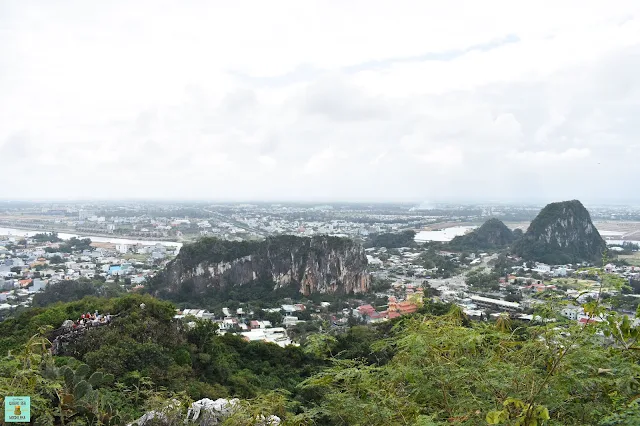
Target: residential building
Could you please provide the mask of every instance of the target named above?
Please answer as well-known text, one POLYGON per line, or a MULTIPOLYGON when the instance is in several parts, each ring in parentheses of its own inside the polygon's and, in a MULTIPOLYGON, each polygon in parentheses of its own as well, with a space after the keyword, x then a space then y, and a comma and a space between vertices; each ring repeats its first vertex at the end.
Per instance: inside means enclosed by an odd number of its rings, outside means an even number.
POLYGON ((475 304, 479 307, 497 310, 510 312, 514 312, 522 310, 520 304, 516 302, 510 302, 502 300, 489 298, 481 296, 473 295, 470 298, 473 302, 475 304))

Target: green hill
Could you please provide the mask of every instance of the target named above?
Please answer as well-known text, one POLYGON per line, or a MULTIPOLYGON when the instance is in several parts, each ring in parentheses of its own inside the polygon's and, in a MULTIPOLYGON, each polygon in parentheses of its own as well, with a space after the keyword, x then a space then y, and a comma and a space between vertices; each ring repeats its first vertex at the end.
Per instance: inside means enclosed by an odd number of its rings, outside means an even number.
POLYGON ((601 259, 602 253, 606 248, 606 244, 593 224, 589 213, 579 200, 568 201, 551 203, 544 207, 532 222, 523 237, 514 244, 513 252, 527 260, 538 261, 553 264, 561 264, 583 262, 595 262, 601 259))
POLYGON ((484 250, 499 249, 507 247, 513 242, 515 238, 513 233, 503 222, 495 218, 487 220, 481 227, 465 235, 456 237, 449 243, 449 247, 456 250, 484 250))
POLYGON ((365 243, 365 247, 384 247, 390 249, 390 248, 411 247, 415 246, 415 231, 410 230, 393 233, 371 234, 365 243))
POLYGON ((297 384, 309 376, 324 362, 294 346, 282 348, 274 344, 247 341, 235 334, 217 335, 214 322, 193 319, 191 324, 174 319, 175 308, 172 304, 149 296, 130 295, 124 297, 109 299, 91 297, 65 304, 58 303, 47 308, 34 308, 0 323, 0 353, 6 355, 10 350, 13 355, 0 359, 0 388, 3 394, 31 395, 35 416, 52 417, 40 424, 110 424, 103 419, 99 421, 89 407, 102 410, 112 407, 120 418, 134 419, 142 414, 150 398, 170 398, 172 394, 192 399, 229 397, 233 396, 251 398, 270 390, 280 389, 284 392, 293 392, 297 384), (63 366, 85 371, 81 376, 87 380, 95 372, 111 377, 110 383, 101 383, 100 390, 105 406, 95 407, 97 397, 86 400, 73 392, 79 381, 67 383, 63 366), (64 320, 80 318, 81 313, 96 311, 113 315, 112 323, 68 332, 60 327, 64 320), (52 341, 59 335, 66 338, 64 346, 54 358, 49 356, 47 337, 52 341), (66 404, 64 423, 54 410, 61 404, 66 404), (70 384, 68 401, 59 400, 70 384), (34 370, 24 370, 23 355, 34 370), (53 327, 53 331, 40 334, 43 327, 53 327), (19 374, 20 379, 15 379, 13 374, 19 374))
POLYGON ((594 338, 595 326, 583 334, 581 325, 556 322, 549 325, 514 322, 503 316, 494 323, 469 321, 458 307, 428 302, 418 313, 374 326, 357 326, 343 332, 330 331, 309 336, 300 347, 246 341, 234 334, 218 335, 214 323, 197 319, 175 320, 173 305, 145 296, 129 296, 112 299, 87 298, 80 301, 29 310, 15 318, 0 323, 1 348, 13 351, 0 359, 0 387, 3 395, 30 395, 32 422, 39 425, 126 425, 149 410, 159 410, 166 416, 145 424, 182 425, 193 399, 241 398, 232 415, 217 424, 224 426, 265 425, 262 419, 275 413, 281 420, 280 426, 336 426, 359 425, 386 426, 515 424, 528 425, 638 425, 640 410, 634 401, 639 391, 637 379, 640 375, 636 341, 637 331, 628 320, 610 319, 626 345, 603 346, 601 338, 594 338), (43 326, 59 327, 64 320, 95 309, 117 315, 111 324, 92 328, 70 341, 61 356, 49 353, 49 344, 39 330, 43 326))

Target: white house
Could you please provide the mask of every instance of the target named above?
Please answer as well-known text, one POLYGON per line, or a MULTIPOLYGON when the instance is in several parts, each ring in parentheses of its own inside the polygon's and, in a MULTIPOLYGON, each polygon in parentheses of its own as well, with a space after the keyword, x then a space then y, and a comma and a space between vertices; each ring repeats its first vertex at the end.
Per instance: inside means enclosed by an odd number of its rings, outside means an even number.
POLYGON ((124 254, 128 253, 129 249, 129 245, 127 244, 117 244, 116 247, 116 249, 119 253, 124 254))
POLYGON ((571 320, 577 320, 579 315, 583 314, 583 310, 582 308, 574 307, 564 307, 560 312, 562 316, 571 320))
POLYGON ((561 268, 558 268, 553 271, 553 275, 557 277, 563 277, 567 276, 567 268, 563 267, 559 267, 561 268))
POLYGON ((262 328, 254 329, 241 333, 244 338, 250 341, 261 341, 265 342, 274 343, 282 347, 292 344, 292 341, 288 337, 284 328, 279 327, 275 328, 262 328))
POLYGON ((294 316, 285 316, 283 319, 283 325, 286 327, 296 325, 299 321, 298 317, 294 316))
POLYGON ((551 266, 543 263, 536 263, 536 268, 535 266, 534 271, 542 273, 549 273, 551 270, 551 266))

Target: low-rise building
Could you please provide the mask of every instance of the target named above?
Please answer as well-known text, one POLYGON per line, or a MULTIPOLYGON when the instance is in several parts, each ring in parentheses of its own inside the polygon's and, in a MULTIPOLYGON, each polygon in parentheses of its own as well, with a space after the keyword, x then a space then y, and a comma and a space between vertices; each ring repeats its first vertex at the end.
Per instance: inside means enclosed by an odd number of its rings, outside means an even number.
POLYGON ((489 298, 481 296, 473 295, 470 298, 474 304, 475 304, 479 307, 490 309, 510 312, 514 312, 521 311, 522 308, 519 303, 515 302, 510 302, 498 299, 489 298))

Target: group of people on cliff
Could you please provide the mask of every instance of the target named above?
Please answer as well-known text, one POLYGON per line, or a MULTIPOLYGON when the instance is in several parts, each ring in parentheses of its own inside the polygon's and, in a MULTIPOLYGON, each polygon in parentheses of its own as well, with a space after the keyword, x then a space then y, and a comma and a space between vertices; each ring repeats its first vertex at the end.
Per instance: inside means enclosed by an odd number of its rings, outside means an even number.
POLYGON ((93 326, 104 325, 110 323, 112 316, 108 313, 105 315, 101 314, 96 310, 93 314, 91 313, 82 314, 80 318, 73 322, 72 328, 74 329, 88 327, 93 326))

